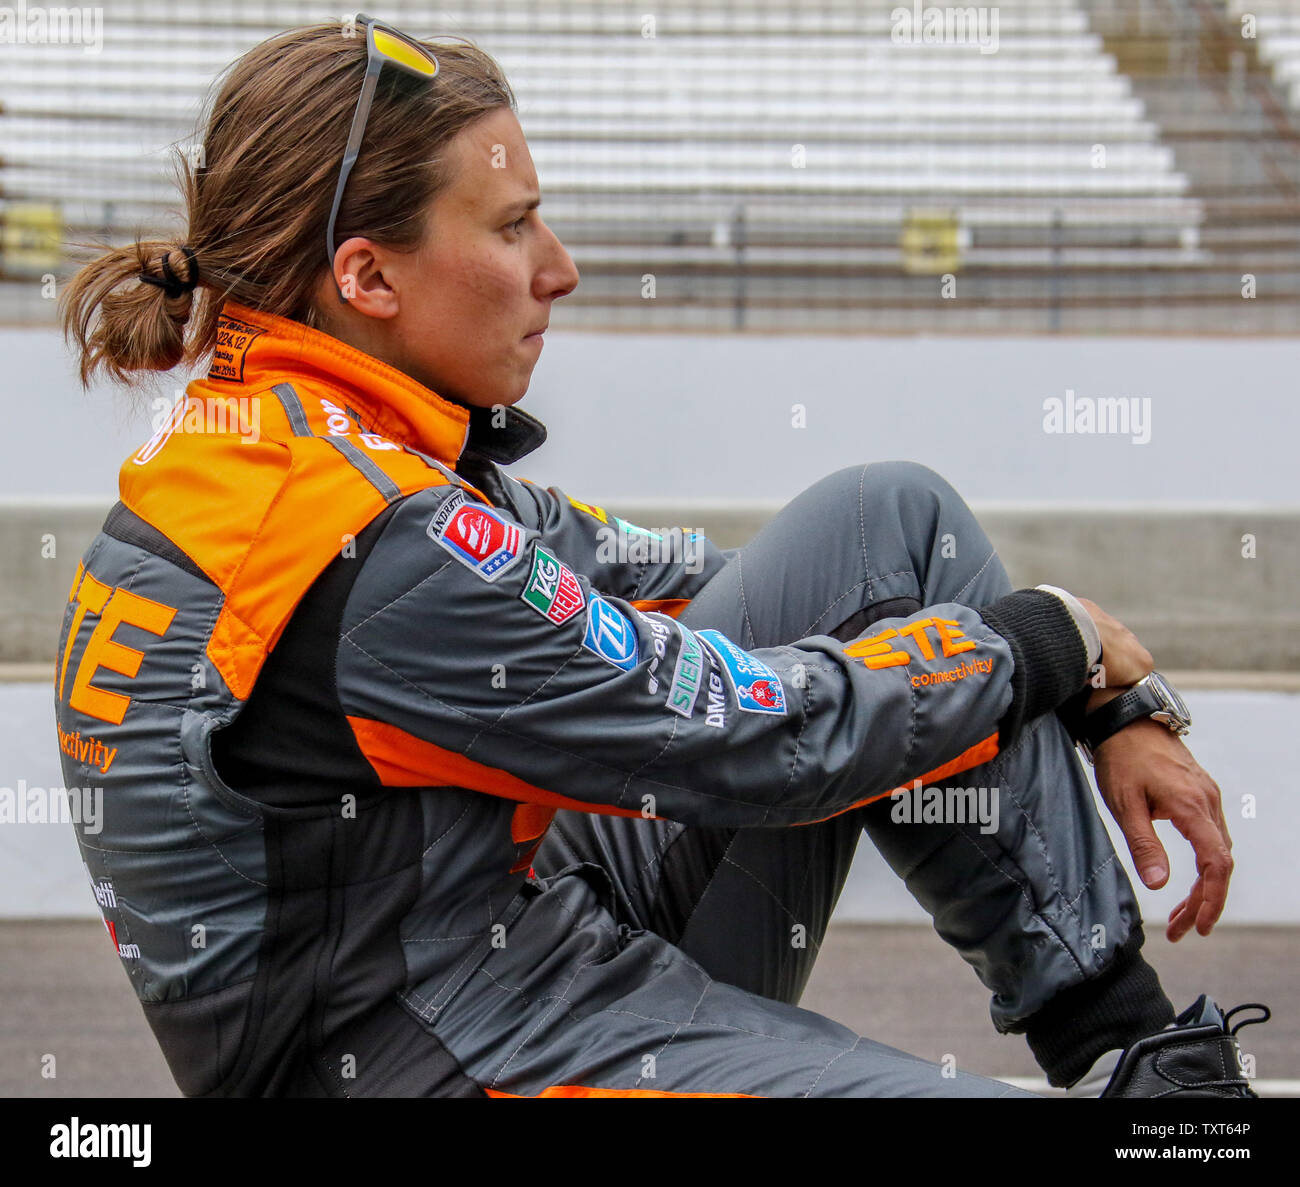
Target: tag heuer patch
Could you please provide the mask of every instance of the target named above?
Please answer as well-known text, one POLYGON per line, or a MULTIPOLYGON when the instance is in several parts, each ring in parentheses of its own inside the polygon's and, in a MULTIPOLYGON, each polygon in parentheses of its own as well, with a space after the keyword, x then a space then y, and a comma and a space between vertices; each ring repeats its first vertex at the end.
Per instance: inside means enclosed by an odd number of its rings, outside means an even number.
POLYGON ((578 613, 586 603, 580 583, 571 569, 538 545, 535 549, 531 570, 521 598, 553 623, 559 626, 578 613))

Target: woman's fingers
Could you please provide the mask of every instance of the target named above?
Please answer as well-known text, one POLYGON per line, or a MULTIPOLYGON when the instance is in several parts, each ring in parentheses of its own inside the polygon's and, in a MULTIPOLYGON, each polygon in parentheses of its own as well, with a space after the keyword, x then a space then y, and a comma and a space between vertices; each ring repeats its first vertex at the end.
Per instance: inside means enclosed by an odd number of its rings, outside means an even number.
POLYGON ((1154 662, 1150 653, 1128 628, 1093 602, 1080 598, 1082 603, 1097 627, 1101 642, 1101 661, 1105 674, 1105 682, 1108 687, 1123 687, 1137 682, 1153 670, 1154 662))

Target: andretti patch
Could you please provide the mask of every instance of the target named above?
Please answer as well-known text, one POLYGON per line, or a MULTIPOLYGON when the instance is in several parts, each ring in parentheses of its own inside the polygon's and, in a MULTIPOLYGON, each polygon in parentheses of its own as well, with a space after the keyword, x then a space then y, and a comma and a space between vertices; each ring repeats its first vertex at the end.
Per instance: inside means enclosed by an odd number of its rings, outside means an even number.
POLYGON ((447 497, 427 526, 426 532, 460 561, 491 583, 520 559, 523 552, 523 534, 518 526, 507 522, 494 511, 480 504, 468 502, 463 492, 458 490, 447 497))
POLYGON ((696 630, 696 636, 706 644, 726 670, 736 696, 738 707, 746 711, 785 714, 786 702, 783 686, 775 671, 752 655, 739 647, 721 632, 714 629, 696 630))

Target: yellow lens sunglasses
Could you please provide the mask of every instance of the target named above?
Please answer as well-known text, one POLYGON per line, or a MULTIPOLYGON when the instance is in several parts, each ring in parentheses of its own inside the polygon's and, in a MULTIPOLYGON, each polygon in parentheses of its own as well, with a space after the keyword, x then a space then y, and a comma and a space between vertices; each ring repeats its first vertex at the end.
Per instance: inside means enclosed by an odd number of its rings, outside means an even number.
MULTIPOLYGON (((335 238, 336 221, 349 175, 358 156, 379 76, 385 64, 390 64, 410 74, 430 79, 435 77, 439 68, 437 60, 428 48, 409 36, 378 20, 358 13, 355 18, 356 26, 366 28, 368 60, 362 88, 354 114, 326 231, 327 262, 332 275, 336 249, 335 238)), ((340 299, 346 302, 346 298, 340 288, 340 299)))

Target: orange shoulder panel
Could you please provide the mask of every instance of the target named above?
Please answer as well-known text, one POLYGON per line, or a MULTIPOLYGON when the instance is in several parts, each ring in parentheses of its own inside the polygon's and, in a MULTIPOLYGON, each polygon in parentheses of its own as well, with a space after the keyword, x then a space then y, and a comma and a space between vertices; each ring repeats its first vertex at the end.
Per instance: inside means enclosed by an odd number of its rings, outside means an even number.
MULTIPOLYGON (((389 503, 384 494, 324 436, 287 436, 275 421, 279 403, 273 395, 262 400, 267 416, 257 440, 234 433, 187 432, 179 425, 160 444, 152 440, 120 468, 121 501, 186 552, 226 595, 208 647, 208 656, 236 696, 246 700, 262 665, 302 596, 333 558, 389 503)), ((415 455, 399 449, 364 451, 402 495, 451 481, 415 455)), ((191 384, 190 399, 202 394, 202 383, 191 384)))
POLYGON ((331 560, 390 502, 424 488, 456 482, 487 504, 488 498, 453 472, 469 434, 470 409, 436 393, 390 365, 306 324, 226 301, 221 312, 209 376, 192 382, 157 432, 120 469, 121 501, 187 553, 226 597, 207 654, 237 697, 247 699, 261 666, 302 596, 331 560))

